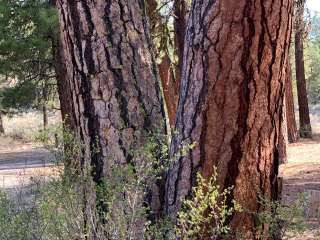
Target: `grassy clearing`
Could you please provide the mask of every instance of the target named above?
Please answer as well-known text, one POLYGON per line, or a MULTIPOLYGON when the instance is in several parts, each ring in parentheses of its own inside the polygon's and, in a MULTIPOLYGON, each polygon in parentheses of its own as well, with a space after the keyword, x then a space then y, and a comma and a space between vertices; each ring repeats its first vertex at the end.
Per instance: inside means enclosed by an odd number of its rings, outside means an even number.
MULTIPOLYGON (((34 111, 26 113, 18 114, 11 116, 5 116, 3 120, 4 121, 5 135, 7 137, 9 137, 15 140, 19 140, 27 142, 34 141, 35 137, 43 128, 43 117, 41 112, 37 111, 34 111)), ((61 120, 59 112, 49 112, 49 126, 60 122, 61 120)))

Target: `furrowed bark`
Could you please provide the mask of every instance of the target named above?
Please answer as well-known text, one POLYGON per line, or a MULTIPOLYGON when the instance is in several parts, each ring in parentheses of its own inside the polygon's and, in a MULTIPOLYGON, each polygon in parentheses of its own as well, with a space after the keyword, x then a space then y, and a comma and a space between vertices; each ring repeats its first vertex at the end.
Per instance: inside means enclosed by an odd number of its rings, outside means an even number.
POLYGON ((254 214, 265 210, 259 202, 260 194, 271 200, 278 200, 278 185, 277 180, 279 160, 278 141, 282 122, 285 69, 288 56, 289 40, 291 32, 292 0, 242 0, 238 1, 228 0, 205 1, 195 0, 190 11, 184 53, 184 60, 181 90, 177 114, 176 131, 171 147, 171 157, 179 156, 179 151, 191 144, 196 144, 185 156, 179 157, 168 172, 166 186, 166 211, 174 220, 181 207, 181 200, 191 195, 191 190, 195 183, 196 172, 201 171, 204 177, 209 178, 212 174, 214 165, 218 171, 218 182, 221 188, 233 186, 232 196, 247 211, 236 214, 229 219, 233 230, 244 232, 246 239, 256 239, 268 229, 264 225, 261 233, 256 230, 254 214))
MULTIPOLYGON (((147 20, 143 1, 135 0, 130 1, 120 0, 94 1, 96 2, 82 0, 78 1, 58 0, 57 4, 59 13, 61 40, 70 96, 69 100, 71 104, 70 114, 74 120, 76 134, 84 144, 83 155, 77 164, 83 169, 91 167, 94 181, 98 182, 108 175, 111 166, 115 164, 135 164, 142 159, 137 151, 142 150, 149 140, 150 135, 157 136, 157 134, 166 134, 165 113, 156 63, 153 55, 147 20)), ((154 186, 151 198, 151 208, 154 214, 159 214, 161 207, 160 187, 154 186)))

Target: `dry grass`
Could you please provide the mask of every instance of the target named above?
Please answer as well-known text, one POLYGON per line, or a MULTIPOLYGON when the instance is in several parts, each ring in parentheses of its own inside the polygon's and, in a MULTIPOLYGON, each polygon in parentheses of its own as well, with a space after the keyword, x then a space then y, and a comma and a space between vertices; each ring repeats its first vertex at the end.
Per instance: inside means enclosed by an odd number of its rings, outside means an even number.
MULTIPOLYGON (((9 137, 15 140, 22 140, 27 142, 29 141, 33 141, 36 134, 43 129, 43 119, 41 112, 35 111, 26 113, 20 114, 15 115, 11 117, 9 116, 5 116, 4 119, 5 136, 9 137)), ((49 125, 57 123, 61 121, 60 116, 58 112, 49 112, 49 125)))

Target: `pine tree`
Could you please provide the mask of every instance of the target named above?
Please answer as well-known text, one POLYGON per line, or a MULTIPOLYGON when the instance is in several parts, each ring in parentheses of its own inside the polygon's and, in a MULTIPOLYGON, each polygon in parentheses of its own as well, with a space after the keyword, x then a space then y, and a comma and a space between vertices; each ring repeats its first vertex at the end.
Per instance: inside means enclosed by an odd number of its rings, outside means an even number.
POLYGON ((233 230, 243 232, 245 239, 257 239, 258 233, 255 227, 254 213, 262 212, 260 196, 276 201, 279 196, 277 178, 279 161, 278 142, 282 122, 285 70, 289 47, 289 40, 291 32, 292 0, 268 0, 264 1, 252 0, 233 1, 229 0, 205 1, 196 0, 192 3, 185 45, 183 75, 176 125, 176 132, 171 145, 171 156, 178 158, 173 164, 167 176, 165 205, 167 213, 174 219, 181 206, 181 201, 186 197, 191 197, 191 190, 196 181, 195 177, 199 170, 207 180, 212 175, 214 165, 218 171, 218 183, 222 189, 233 186, 232 196, 246 211, 234 214, 229 220, 233 230), (178 154, 190 145, 196 145, 184 154, 178 154))

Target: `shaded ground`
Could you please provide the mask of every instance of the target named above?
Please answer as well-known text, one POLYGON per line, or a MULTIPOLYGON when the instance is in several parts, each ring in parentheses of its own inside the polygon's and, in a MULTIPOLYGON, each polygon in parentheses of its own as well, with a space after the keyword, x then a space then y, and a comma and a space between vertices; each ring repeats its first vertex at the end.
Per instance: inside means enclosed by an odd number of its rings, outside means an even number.
POLYGON ((312 140, 301 139, 298 143, 290 144, 288 148, 288 163, 280 167, 280 173, 283 177, 283 181, 282 198, 285 204, 289 204, 298 198, 301 193, 304 193, 308 198, 305 210, 305 214, 310 224, 309 229, 303 235, 291 239, 300 240, 316 239, 316 236, 319 236, 320 228, 320 224, 319 220, 320 214, 319 209, 320 211, 320 136, 316 134, 312 140))

